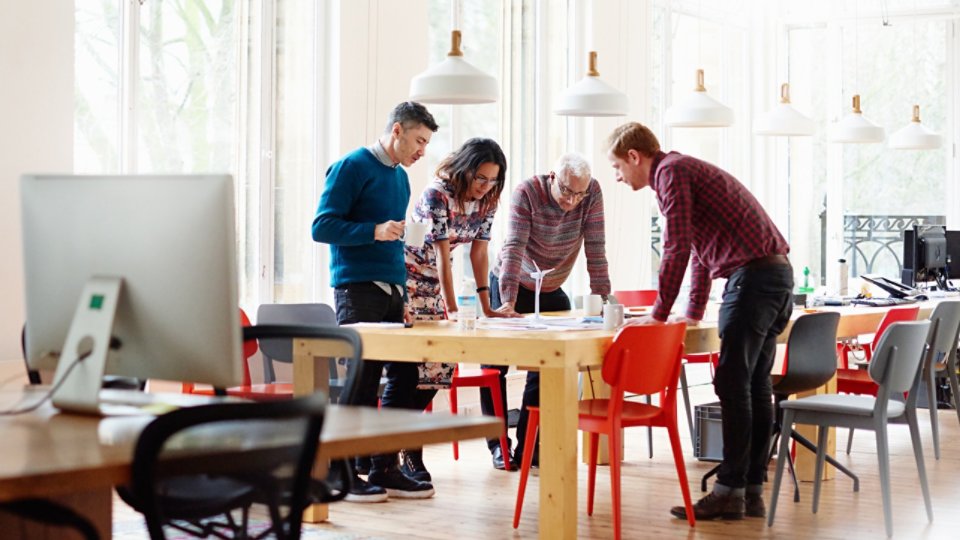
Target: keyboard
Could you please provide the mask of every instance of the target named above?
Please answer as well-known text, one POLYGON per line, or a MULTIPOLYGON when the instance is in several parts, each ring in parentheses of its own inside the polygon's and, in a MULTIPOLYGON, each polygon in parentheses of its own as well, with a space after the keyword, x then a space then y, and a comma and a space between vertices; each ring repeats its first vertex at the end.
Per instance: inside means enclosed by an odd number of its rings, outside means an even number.
POLYGON ((912 304, 918 302, 916 300, 905 298, 899 298, 890 297, 886 298, 859 298, 851 300, 851 303, 857 305, 863 305, 873 307, 887 307, 908 304, 912 304))

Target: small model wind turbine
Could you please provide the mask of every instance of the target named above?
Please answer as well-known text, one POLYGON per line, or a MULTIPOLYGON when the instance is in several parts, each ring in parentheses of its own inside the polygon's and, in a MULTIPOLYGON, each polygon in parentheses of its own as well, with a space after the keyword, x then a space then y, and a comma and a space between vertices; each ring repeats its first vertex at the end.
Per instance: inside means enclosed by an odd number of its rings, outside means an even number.
POLYGON ((540 319, 540 294, 543 277, 554 269, 541 270, 538 266, 535 261, 532 261, 536 271, 530 274, 535 280, 535 304, 534 319, 540 319))

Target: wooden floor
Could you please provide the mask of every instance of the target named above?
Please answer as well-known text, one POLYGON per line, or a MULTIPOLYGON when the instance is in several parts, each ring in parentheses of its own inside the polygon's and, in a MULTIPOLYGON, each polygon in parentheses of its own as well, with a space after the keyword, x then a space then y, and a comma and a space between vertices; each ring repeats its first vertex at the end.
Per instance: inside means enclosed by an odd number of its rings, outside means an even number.
MULTIPOLYGON (((851 455, 840 454, 838 459, 861 477, 861 492, 852 492, 852 482, 843 476, 824 484, 819 514, 811 514, 812 484, 801 485, 801 503, 792 503, 792 487, 785 481, 774 527, 768 528, 764 519, 747 519, 737 522, 698 522, 695 530, 668 515, 670 506, 682 503, 668 441, 663 430, 654 430, 654 459, 647 458, 646 430, 634 428, 626 431, 626 460, 623 467, 623 538, 795 538, 840 539, 885 538, 873 433, 864 431, 857 433, 851 455)), ((485 444, 477 440, 462 443, 460 461, 453 461, 450 444, 425 448, 425 461, 434 478, 436 494, 432 499, 420 501, 391 500, 380 504, 339 503, 331 507, 331 519, 327 524, 305 526, 347 538, 460 538, 464 539, 537 538, 538 478, 531 477, 519 530, 514 530, 511 525, 519 474, 493 470, 485 444)), ((907 426, 893 426, 890 430, 894 538, 960 538, 960 424, 954 410, 940 410, 942 459, 934 461, 928 413, 921 410, 921 426, 927 470, 934 507, 934 523, 927 523, 907 426)), ((586 516, 586 468, 581 464, 578 538, 612 538, 608 467, 599 468, 594 516, 586 516)), ((699 478, 714 464, 698 462, 692 455, 689 435, 681 433, 692 496, 699 499, 699 478)), ((837 434, 838 448, 846 448, 846 431, 837 434)), ((118 517, 128 512, 118 500, 118 517)), ((770 485, 764 496, 769 505, 770 485)))

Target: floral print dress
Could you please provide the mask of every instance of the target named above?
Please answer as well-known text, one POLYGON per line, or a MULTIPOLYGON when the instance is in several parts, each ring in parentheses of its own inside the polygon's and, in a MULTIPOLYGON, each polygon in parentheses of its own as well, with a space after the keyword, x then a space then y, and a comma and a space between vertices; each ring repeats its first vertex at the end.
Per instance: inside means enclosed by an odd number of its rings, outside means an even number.
MULTIPOLYGON (((405 259, 407 275, 408 304, 415 320, 447 320, 445 303, 442 296, 436 250, 433 243, 437 240, 448 240, 451 254, 458 245, 480 240, 489 241, 496 207, 491 208, 487 213, 481 215, 479 201, 467 201, 462 212, 458 207, 453 195, 453 186, 447 181, 439 178, 433 180, 425 189, 414 208, 412 215, 413 220, 430 224, 422 249, 410 246, 405 246, 405 259)), ((420 380, 417 388, 448 388, 456 364, 436 363, 425 363, 420 366, 420 380)))

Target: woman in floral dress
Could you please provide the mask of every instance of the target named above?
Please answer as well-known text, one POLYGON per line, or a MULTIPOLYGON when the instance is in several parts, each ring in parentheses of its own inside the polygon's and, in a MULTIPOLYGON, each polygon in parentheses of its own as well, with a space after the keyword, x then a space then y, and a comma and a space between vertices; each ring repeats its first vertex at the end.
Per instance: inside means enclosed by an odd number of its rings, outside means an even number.
MULTIPOLYGON (((494 217, 505 181, 506 159, 499 145, 491 139, 471 138, 438 165, 434 180, 425 188, 414 209, 411 219, 429 224, 423 247, 405 246, 407 274, 408 309, 416 320, 441 320, 454 317, 458 309, 452 271, 452 252, 459 244, 469 244, 477 297, 484 316, 491 317, 503 316, 491 309, 488 282, 489 264, 487 250, 494 217)), ((449 387, 455 364, 427 363, 421 366, 415 408, 421 410, 431 402, 438 389, 449 387)), ((405 474, 419 480, 431 478, 423 464, 421 450, 403 450, 402 465, 405 474)))

